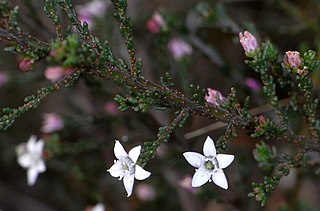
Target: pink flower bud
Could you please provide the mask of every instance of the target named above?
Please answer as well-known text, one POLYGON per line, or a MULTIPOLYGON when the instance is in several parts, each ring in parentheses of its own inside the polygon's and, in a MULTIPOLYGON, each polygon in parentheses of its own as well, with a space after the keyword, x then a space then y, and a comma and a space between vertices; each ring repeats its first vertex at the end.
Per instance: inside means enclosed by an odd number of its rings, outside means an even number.
POLYGON ((259 82, 255 79, 251 78, 246 78, 245 80, 245 84, 254 92, 259 92, 261 90, 261 86, 259 82))
POLYGON ((210 88, 206 89, 208 90, 208 95, 205 96, 205 100, 209 103, 215 106, 218 106, 222 104, 220 103, 224 103, 225 99, 222 94, 218 91, 210 88))
POLYGON ((20 62, 19 67, 21 71, 25 72, 29 71, 33 68, 34 60, 33 60, 29 58, 25 58, 20 62))
POLYGON ((260 115, 258 118, 259 125, 262 127, 264 127, 268 125, 270 120, 263 115, 260 115))
POLYGON ((287 66, 291 68, 299 68, 301 66, 302 62, 300 55, 300 53, 296 51, 287 51, 286 54, 283 59, 283 63, 287 66))
POLYGON ((158 12, 155 12, 151 18, 152 19, 149 19, 146 25, 147 29, 152 33, 158 33, 163 29, 165 28, 165 22, 162 17, 158 12))
POLYGON ((242 33, 241 31, 239 34, 240 42, 245 52, 245 53, 249 53, 256 50, 258 48, 258 44, 256 39, 250 32, 246 31, 242 33))
POLYGON ((62 118, 58 115, 54 113, 47 113, 43 115, 43 120, 41 130, 41 132, 46 133, 50 133, 55 132, 61 130, 64 126, 64 122, 62 118))
POLYGON ((174 59, 179 60, 183 57, 192 53, 192 47, 186 42, 180 39, 176 38, 174 38, 168 43, 168 47, 174 58, 174 59))

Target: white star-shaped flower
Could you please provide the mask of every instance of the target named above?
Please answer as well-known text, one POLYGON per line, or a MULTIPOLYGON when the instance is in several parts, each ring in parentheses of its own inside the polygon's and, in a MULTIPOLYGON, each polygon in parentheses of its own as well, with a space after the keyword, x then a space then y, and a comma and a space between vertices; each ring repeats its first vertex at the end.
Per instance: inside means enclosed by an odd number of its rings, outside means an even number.
POLYGON ((197 168, 195 173, 192 179, 192 187, 199 187, 209 181, 210 182, 212 181, 217 185, 224 189, 228 189, 228 183, 225 175, 222 169, 226 168, 231 164, 234 159, 234 155, 224 154, 216 154, 215 146, 213 140, 208 136, 205 142, 203 147, 203 151, 204 155, 196 152, 186 152, 183 154, 186 160, 193 166, 197 168))
POLYGON ((26 169, 27 169, 27 177, 28 185, 31 186, 35 184, 37 178, 39 173, 46 171, 46 168, 45 163, 42 156, 44 144, 44 141, 41 139, 37 140, 36 136, 32 135, 29 139, 27 143, 24 143, 20 144, 16 147, 17 161, 19 165, 26 169))
POLYGON ((145 170, 140 166, 136 164, 137 161, 140 154, 141 149, 140 145, 133 148, 127 154, 123 147, 119 141, 116 141, 114 148, 114 153, 116 157, 117 159, 119 159, 114 161, 114 165, 109 169, 108 170, 112 177, 119 177, 119 180, 123 179, 124 186, 126 190, 128 195, 127 194, 128 198, 132 193, 134 182, 134 177, 138 180, 143 180, 147 178, 151 175, 151 173, 145 170))

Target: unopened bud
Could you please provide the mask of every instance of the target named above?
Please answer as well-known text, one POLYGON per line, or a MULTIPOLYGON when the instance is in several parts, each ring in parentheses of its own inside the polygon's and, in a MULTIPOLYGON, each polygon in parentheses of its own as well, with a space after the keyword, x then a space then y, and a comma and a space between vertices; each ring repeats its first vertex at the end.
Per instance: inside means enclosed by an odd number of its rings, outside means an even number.
POLYGON ((286 54, 283 59, 283 63, 290 68, 299 68, 301 66, 302 62, 300 55, 301 54, 297 51, 287 51, 286 54))
POLYGON ((240 32, 239 34, 240 42, 245 52, 246 53, 250 53, 257 50, 258 46, 257 40, 250 32, 246 31, 242 32, 244 33, 240 32))
POLYGON ((19 67, 19 69, 24 72, 30 71, 33 67, 34 62, 35 61, 29 58, 25 58, 20 62, 19 67))
POLYGON ((218 106, 222 104, 220 103, 224 103, 226 99, 225 98, 219 91, 209 88, 206 90, 208 91, 208 95, 205 96, 205 100, 209 103, 215 106, 218 106))

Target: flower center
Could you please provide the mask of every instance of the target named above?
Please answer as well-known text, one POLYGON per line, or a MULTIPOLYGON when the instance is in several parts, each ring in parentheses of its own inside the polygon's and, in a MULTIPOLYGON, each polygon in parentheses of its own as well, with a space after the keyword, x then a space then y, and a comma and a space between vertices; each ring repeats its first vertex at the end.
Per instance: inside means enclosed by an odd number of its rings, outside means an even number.
POLYGON ((128 157, 123 157, 121 160, 122 169, 124 170, 125 174, 127 174, 130 173, 128 174, 134 173, 134 164, 132 160, 128 157))
POLYGON ((204 165, 206 169, 211 170, 217 169, 219 168, 219 164, 216 158, 214 157, 207 157, 205 160, 205 161, 204 165))

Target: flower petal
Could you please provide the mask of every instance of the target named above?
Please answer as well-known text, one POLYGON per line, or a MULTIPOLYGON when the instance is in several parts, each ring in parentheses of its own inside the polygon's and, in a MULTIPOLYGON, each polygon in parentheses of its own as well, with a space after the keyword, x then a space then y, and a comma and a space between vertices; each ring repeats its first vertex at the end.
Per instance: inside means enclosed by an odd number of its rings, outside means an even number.
POLYGON ((218 170, 212 175, 212 179, 215 184, 222 188, 227 189, 228 189, 228 183, 225 175, 223 171, 224 170, 219 169, 221 170, 218 170))
POLYGON ((135 164, 136 162, 137 161, 140 154, 141 148, 140 144, 139 146, 137 146, 131 149, 128 154, 129 157, 135 164))
POLYGON ((208 136, 207 137, 203 147, 203 152, 206 157, 214 156, 216 155, 216 151, 214 143, 212 139, 208 136))
POLYGON ((197 170, 194 175, 192 179, 192 187, 199 187, 206 183, 210 178, 211 175, 206 170, 202 168, 201 168, 197 170))
POLYGON ((36 167, 37 167, 37 171, 40 173, 45 172, 46 171, 46 167, 44 162, 45 161, 42 160, 38 161, 38 163, 36 167))
POLYGON ((126 175, 123 179, 124 186, 128 195, 126 196, 129 197, 132 193, 134 182, 134 174, 129 174, 131 175, 126 175))
POLYGON ((33 150, 33 152, 38 154, 40 157, 42 154, 44 145, 44 141, 41 139, 40 139, 35 143, 34 147, 35 147, 33 150))
POLYGON ((234 155, 224 154, 218 154, 216 157, 218 161, 219 165, 219 168, 222 168, 220 169, 228 167, 233 161, 234 159, 234 155))
POLYGON ((190 164, 194 167, 198 168, 204 163, 205 157, 202 155, 198 153, 194 152, 187 152, 183 153, 183 155, 189 164, 190 164))
POLYGON ((28 185, 30 186, 34 185, 38 176, 38 172, 36 168, 32 167, 28 169, 27 173, 27 177, 28 185))
POLYGON ((19 156, 17 161, 21 167, 22 166, 23 168, 27 168, 31 166, 32 165, 32 161, 33 161, 31 156, 29 155, 31 154, 24 154, 19 156))
POLYGON ((135 178, 138 180, 143 180, 147 178, 151 175, 151 173, 145 170, 141 167, 138 165, 136 165, 135 168, 135 178))
POLYGON ((111 176, 115 177, 119 177, 123 174, 123 170, 122 166, 120 162, 116 162, 115 164, 111 166, 111 168, 107 170, 111 175, 111 176))
POLYGON ((36 144, 36 139, 37 139, 35 135, 32 135, 29 139, 26 145, 27 147, 27 151, 32 152, 33 152, 36 144))
POLYGON ((116 142, 114 148, 114 153, 117 159, 121 159, 121 157, 128 157, 128 155, 119 141, 116 140, 116 142))

